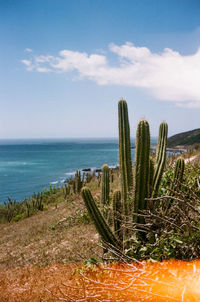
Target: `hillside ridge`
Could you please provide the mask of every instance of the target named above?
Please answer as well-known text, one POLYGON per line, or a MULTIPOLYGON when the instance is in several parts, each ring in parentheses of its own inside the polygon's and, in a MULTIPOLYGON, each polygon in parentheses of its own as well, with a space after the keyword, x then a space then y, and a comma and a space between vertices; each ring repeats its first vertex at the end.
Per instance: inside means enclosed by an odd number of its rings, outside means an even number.
POLYGON ((200 144, 200 128, 199 128, 192 130, 176 134, 168 138, 168 147, 175 147, 182 146, 186 146, 188 147, 196 144, 200 144))

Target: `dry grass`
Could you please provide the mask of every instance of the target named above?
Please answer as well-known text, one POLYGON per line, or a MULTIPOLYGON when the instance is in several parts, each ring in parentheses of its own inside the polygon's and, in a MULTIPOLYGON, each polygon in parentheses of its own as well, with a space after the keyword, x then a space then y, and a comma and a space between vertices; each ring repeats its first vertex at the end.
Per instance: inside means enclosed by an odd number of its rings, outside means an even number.
POLYGON ((47 301, 45 302, 60 301, 54 298, 48 290, 52 291, 53 290, 55 294, 60 295, 59 287, 60 288, 62 282, 67 282, 68 285, 72 285, 73 283, 71 274, 75 267, 75 265, 65 265, 60 264, 44 267, 40 267, 32 266, 2 270, 0 276, 0 302, 36 302, 47 301))
POLYGON ((81 197, 74 196, 71 200, 58 204, 57 208, 51 206, 47 211, 41 212, 29 218, 27 218, 16 223, 8 223, 0 225, 0 269, 18 266, 30 265, 29 264, 42 266, 54 263, 61 263, 82 261, 84 259, 91 258, 98 249, 96 245, 97 239, 96 231, 93 224, 87 224, 83 222, 76 223, 77 211, 79 213, 85 209, 81 197))
POLYGON ((118 264, 84 267, 76 270, 76 274, 72 275, 76 265, 68 265, 64 264, 47 266, 42 268, 33 266, 11 269, 2 271, 0 277, 0 302, 50 302, 67 301, 78 302, 103 301, 112 302, 116 301, 121 302, 129 301, 136 302, 170 302, 174 301, 183 302, 200 302, 200 281, 199 277, 200 271, 200 261, 189 262, 177 261, 166 261, 164 262, 151 264, 151 263, 144 262, 138 265, 134 263, 130 264, 118 264))

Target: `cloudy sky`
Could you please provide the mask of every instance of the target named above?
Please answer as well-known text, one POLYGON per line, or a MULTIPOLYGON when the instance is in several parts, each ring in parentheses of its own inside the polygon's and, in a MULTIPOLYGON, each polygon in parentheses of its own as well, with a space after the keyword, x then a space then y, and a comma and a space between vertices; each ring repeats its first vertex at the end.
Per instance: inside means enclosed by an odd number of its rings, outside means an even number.
POLYGON ((82 0, 0 0, 0 107, 0 138, 44 138, 77 137, 117 137, 117 103, 120 98, 124 97, 128 101, 131 130, 131 135, 135 136, 136 127, 139 119, 144 116, 149 122, 152 136, 156 136, 158 131, 159 123, 164 120, 168 122, 170 135, 200 127, 200 4, 199 0, 82 0))

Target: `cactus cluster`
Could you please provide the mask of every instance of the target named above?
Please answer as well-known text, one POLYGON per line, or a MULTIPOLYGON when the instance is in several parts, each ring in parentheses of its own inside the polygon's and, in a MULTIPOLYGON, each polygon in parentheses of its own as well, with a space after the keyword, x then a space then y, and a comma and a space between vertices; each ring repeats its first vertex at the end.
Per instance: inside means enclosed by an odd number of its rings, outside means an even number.
MULTIPOLYGON (((150 154, 150 131, 148 122, 144 119, 140 120, 137 128, 136 143, 135 161, 132 165, 131 154, 131 146, 130 131, 128 115, 128 107, 126 101, 122 99, 118 104, 119 139, 119 163, 121 188, 114 191, 112 198, 112 220, 108 220, 108 216, 107 212, 99 210, 91 194, 90 190, 86 187, 82 189, 82 196, 91 217, 99 233, 104 241, 122 250, 128 245, 123 243, 129 241, 128 235, 130 238, 134 235, 126 232, 124 225, 128 222, 140 224, 145 224, 145 220, 143 216, 139 215, 143 210, 152 209, 151 205, 147 203, 146 199, 152 197, 157 197, 166 161, 166 156, 167 138, 168 126, 166 122, 162 122, 159 129, 159 133, 155 163, 150 154)), ((110 184, 109 167, 105 164, 102 169, 101 192, 101 203, 110 207, 110 184)), ((180 179, 183 171, 183 165, 182 161, 178 161, 175 176, 180 179)), ((138 231, 135 235, 140 234, 138 231)))

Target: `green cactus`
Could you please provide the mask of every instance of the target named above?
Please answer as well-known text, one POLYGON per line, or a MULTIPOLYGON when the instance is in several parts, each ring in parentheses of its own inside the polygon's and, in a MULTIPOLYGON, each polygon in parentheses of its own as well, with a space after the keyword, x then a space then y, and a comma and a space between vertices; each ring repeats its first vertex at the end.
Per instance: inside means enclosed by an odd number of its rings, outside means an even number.
POLYGON ((64 197, 67 198, 68 195, 70 195, 71 187, 69 184, 68 185, 64 185, 63 190, 64 197))
POLYGON ((149 197, 151 197, 152 192, 153 188, 153 184, 154 170, 154 162, 152 158, 150 158, 149 165, 149 197))
MULTIPOLYGON (((178 158, 176 162, 173 183, 177 185, 178 187, 179 185, 180 184, 176 182, 178 181, 179 182, 181 183, 183 179, 184 170, 185 166, 185 163, 183 158, 178 158)), ((174 184, 172 188, 173 190, 174 188, 174 184)))
POLYGON ((113 233, 98 208, 94 200, 90 191, 87 187, 83 187, 85 188, 82 188, 81 193, 86 206, 89 214, 94 223, 96 228, 98 232, 101 236, 104 242, 111 244, 112 246, 116 248, 121 249, 121 243, 113 233))
POLYGON ((113 183, 114 181, 114 176, 113 169, 110 169, 110 182, 113 183))
MULTIPOLYGON (((138 213, 139 210, 143 210, 146 209, 146 203, 145 198, 147 198, 149 194, 149 169, 150 139, 150 135, 149 126, 148 122, 144 119, 142 119, 139 123, 137 128, 136 143, 135 167, 134 190, 134 213, 138 213)), ((139 223, 144 223, 144 219, 142 217, 138 217, 137 220, 134 216, 134 222, 136 219, 139 223)))
POLYGON ((114 231, 116 235, 117 235, 121 242, 123 240, 122 223, 122 210, 121 195, 121 191, 117 189, 117 190, 114 191, 113 196, 113 219, 114 231))
POLYGON ((110 173, 109 168, 107 164, 104 164, 102 167, 102 171, 101 188, 101 201, 103 206, 108 205, 109 205, 109 201, 110 187, 110 173))
POLYGON ((121 190, 123 206, 123 211, 125 215, 129 215, 129 209, 127 200, 128 196, 132 189, 132 179, 133 181, 132 172, 131 150, 130 131, 128 113, 128 108, 127 104, 125 100, 121 99, 118 104, 119 134, 119 158, 120 168, 121 186, 121 190))
POLYGON ((77 172, 76 170, 75 179, 75 193, 79 194, 81 192, 82 184, 81 176, 81 172, 78 170, 77 172))
POLYGON ((166 122, 162 122, 160 125, 159 132, 158 143, 156 153, 156 166, 153 181, 153 188, 152 197, 156 197, 158 192, 162 177, 166 161, 166 154, 167 142, 168 126, 166 122))

